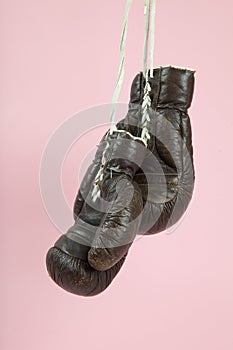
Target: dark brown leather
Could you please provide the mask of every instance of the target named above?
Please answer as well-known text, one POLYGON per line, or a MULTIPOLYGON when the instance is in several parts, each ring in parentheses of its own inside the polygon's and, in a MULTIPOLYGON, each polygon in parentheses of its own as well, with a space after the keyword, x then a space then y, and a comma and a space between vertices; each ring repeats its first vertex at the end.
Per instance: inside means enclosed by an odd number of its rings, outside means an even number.
MULTIPOLYGON (((106 270, 112 267, 126 254, 136 235, 139 229, 140 221, 140 215, 143 205, 141 192, 137 184, 132 180, 144 158, 145 148, 141 142, 136 142, 127 135, 114 133, 112 135, 108 135, 106 139, 101 142, 101 147, 105 143, 105 156, 106 162, 103 169, 103 179, 99 184, 101 191, 101 196, 98 200, 97 206, 98 210, 92 208, 96 207, 92 197, 89 194, 88 205, 84 199, 83 206, 79 208, 79 213, 77 213, 77 203, 80 204, 80 196, 84 196, 82 191, 78 195, 75 205, 76 214, 77 214, 75 225, 77 235, 80 235, 80 219, 90 225, 91 224, 97 226, 95 235, 91 244, 91 248, 88 254, 88 260, 91 266, 99 271, 106 270), (109 203, 105 211, 101 211, 101 197, 109 203), (127 151, 127 160, 121 158, 127 151), (115 191, 118 185, 120 192, 115 191)), ((92 186, 89 182, 90 172, 83 180, 81 187, 85 189, 88 188, 91 192, 92 186)), ((80 254, 75 256, 80 258, 80 254)), ((95 169, 92 168, 94 172, 96 174, 95 169)))
POLYGON ((54 247, 49 249, 46 258, 46 262, 48 271, 51 277, 60 287, 69 292, 77 295, 82 296, 89 297, 97 295, 101 293, 108 287, 115 277, 119 271, 125 261, 125 257, 115 264, 113 268, 105 271, 98 271, 92 268, 88 262, 65 253, 60 249, 54 247))
MULTIPOLYGON (((151 88, 150 97, 152 101, 152 108, 154 109, 162 107, 163 108, 168 107, 177 108, 185 112, 191 105, 192 100, 193 96, 194 86, 194 77, 195 71, 187 69, 179 68, 169 66, 167 67, 163 67, 157 68, 153 70, 153 78, 149 77, 149 81, 151 88)), ((133 104, 142 104, 143 95, 143 91, 145 84, 145 80, 143 76, 142 71, 136 75, 133 81, 131 88, 130 99, 130 106, 133 104)))
MULTIPOLYGON (((195 71, 170 67, 162 67, 154 70, 154 78, 148 78, 152 89, 150 95, 154 112, 153 117, 149 125, 151 136, 150 142, 154 144, 151 156, 145 158, 142 164, 143 172, 140 170, 136 173, 134 179, 138 184, 142 192, 144 204, 147 203, 147 210, 144 210, 140 229, 141 233, 148 234, 154 234, 162 231, 172 226, 179 220, 186 210, 191 199, 194 186, 195 176, 193 162, 193 154, 191 124, 188 114, 188 109, 191 105, 194 88, 194 77, 195 71), (154 165, 153 160, 154 156, 158 162, 159 167, 154 165)), ((142 90, 145 84, 145 80, 140 72, 134 79, 131 90, 131 99, 129 107, 128 123, 135 123, 137 117, 130 110, 138 110, 142 101, 142 90)))
MULTIPOLYGON (((75 224, 68 230, 67 234, 55 243, 55 247, 50 249, 47 256, 47 268, 53 280, 64 289, 76 294, 88 296, 97 294, 103 291, 120 270, 132 241, 137 233, 152 234, 159 232, 175 224, 186 210, 192 196, 194 181, 193 154, 191 129, 189 117, 187 111, 191 104, 194 86, 194 71, 172 67, 161 67, 154 70, 154 77, 149 79, 152 88, 150 94, 152 105, 148 127, 151 136, 148 145, 149 154, 137 147, 139 143, 128 139, 129 147, 125 147, 124 138, 128 138, 125 134, 118 135, 113 133, 107 141, 102 138, 95 157, 82 182, 74 204, 74 212, 75 224), (110 144, 109 155, 104 167, 104 178, 100 185, 102 198, 107 202, 114 199, 113 204, 109 205, 108 209, 102 207, 101 201, 97 199, 94 207, 90 195, 93 186, 93 182, 101 166, 102 155, 106 147, 106 142, 110 144), (121 158, 122 151, 127 154, 127 159, 121 158), (129 182, 129 188, 133 188, 133 197, 127 188, 129 182), (118 210, 121 200, 124 204, 123 209, 118 210), (120 184, 121 191, 117 194, 116 187, 120 184)), ((142 104, 145 80, 140 72, 133 81, 128 113, 125 118, 117 124, 118 129, 126 130, 135 136, 141 136, 142 104)))

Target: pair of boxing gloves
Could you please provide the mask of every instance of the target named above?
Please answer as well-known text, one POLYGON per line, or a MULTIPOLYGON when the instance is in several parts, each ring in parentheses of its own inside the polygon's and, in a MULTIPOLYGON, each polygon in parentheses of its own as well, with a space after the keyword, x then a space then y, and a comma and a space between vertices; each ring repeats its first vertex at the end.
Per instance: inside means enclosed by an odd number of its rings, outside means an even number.
POLYGON ((74 204, 74 224, 65 235, 61 236, 52 248, 48 251, 46 259, 47 267, 50 276, 60 287, 72 293, 83 296, 91 296, 99 294, 106 289, 119 271, 136 236, 144 234, 155 234, 175 225, 185 212, 192 197, 195 176, 194 175, 192 138, 190 120, 187 111, 191 104, 194 90, 194 70, 169 66, 154 69, 152 78, 148 76, 148 82, 142 73, 137 74, 132 84, 128 112, 125 118, 118 123, 115 129, 107 132, 102 139, 98 147, 95 158, 89 167, 83 179, 74 204), (145 94, 146 84, 149 103, 145 107, 145 94))

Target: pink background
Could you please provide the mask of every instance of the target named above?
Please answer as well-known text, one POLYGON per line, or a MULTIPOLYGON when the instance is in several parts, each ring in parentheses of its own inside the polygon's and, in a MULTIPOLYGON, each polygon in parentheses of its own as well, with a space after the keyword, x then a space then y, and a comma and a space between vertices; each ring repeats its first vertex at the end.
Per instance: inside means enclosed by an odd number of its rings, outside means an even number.
MULTIPOLYGON (((130 349, 229 350, 233 348, 232 324, 233 320, 233 239, 231 219, 232 203, 232 122, 233 40, 232 1, 182 0, 158 1, 157 8, 155 65, 172 65, 192 68, 196 70, 195 92, 190 114, 192 122, 196 172, 197 179, 194 196, 188 213, 176 231, 171 234, 143 238, 132 247, 126 263, 113 283, 102 295, 88 299, 71 295, 58 287, 49 279, 45 266, 45 255, 47 250, 60 235, 47 217, 41 201, 39 187, 39 166, 43 150, 51 134, 65 120, 79 111, 101 103, 110 103, 116 79, 119 59, 119 42, 125 1, 94 0, 90 1, 66 0, 1 0, 1 92, 2 96, 1 113, 1 199, 2 228, 1 251, 1 350, 91 349, 100 350, 130 349)), ((126 77, 120 101, 127 102, 132 79, 141 68, 144 18, 143 13, 143 0, 136 0, 131 11, 127 49, 126 77)), ((64 184, 69 200, 73 201, 77 187, 75 165, 68 161, 65 167, 64 184)), ((102 135, 101 129, 94 136, 90 133, 89 138, 78 156, 82 159, 102 135)))

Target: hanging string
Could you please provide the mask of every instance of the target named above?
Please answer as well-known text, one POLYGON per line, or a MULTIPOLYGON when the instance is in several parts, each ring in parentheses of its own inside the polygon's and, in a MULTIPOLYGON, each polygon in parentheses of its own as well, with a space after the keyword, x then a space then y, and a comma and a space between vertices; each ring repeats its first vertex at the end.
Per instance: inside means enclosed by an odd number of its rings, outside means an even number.
POLYGON ((144 44, 143 65, 143 74, 146 79, 146 74, 148 63, 148 50, 149 36, 150 38, 150 77, 153 77, 154 61, 155 36, 155 24, 156 4, 156 0, 145 0, 144 13, 146 17, 145 23, 144 40, 144 44))
POLYGON ((122 87, 124 78, 125 70, 125 61, 126 43, 128 24, 128 19, 130 10, 133 0, 127 0, 124 16, 123 26, 121 38, 120 49, 120 63, 118 73, 117 81, 113 96, 112 101, 110 116, 110 120, 111 124, 110 129, 110 134, 117 129, 115 125, 115 117, 116 113, 117 103, 122 87))
MULTIPOLYGON (((120 48, 120 63, 118 73, 116 86, 113 95, 111 107, 110 118, 110 124, 111 122, 110 130, 110 134, 117 130, 115 123, 115 117, 116 113, 117 103, 122 87, 124 78, 125 70, 125 60, 126 44, 129 14, 133 0, 127 0, 125 10, 123 24, 121 39, 120 48)), ((156 4, 156 0, 145 0, 144 13, 146 16, 145 26, 144 43, 143 66, 143 73, 145 78, 146 76, 148 56, 148 52, 149 36, 150 38, 150 77, 153 77, 154 59, 154 53, 155 31, 155 20, 156 4)))
POLYGON ((151 101, 150 94, 151 88, 148 77, 149 72, 147 67, 148 63, 147 64, 148 58, 148 42, 150 36, 150 77, 153 78, 154 64, 154 50, 155 28, 155 11, 156 7, 155 4, 156 0, 145 0, 145 8, 144 13, 146 16, 145 27, 144 44, 143 67, 143 74, 145 79, 145 83, 143 99, 142 106, 142 121, 141 125, 142 129, 141 134, 141 139, 143 139, 146 146, 150 137, 148 126, 148 122, 150 122, 150 113, 149 113, 151 105, 151 101), (150 5, 152 1, 152 6, 150 5))
POLYGON ((155 43, 155 26, 156 8, 156 0, 152 0, 151 12, 151 16, 150 33, 150 75, 151 79, 153 77, 154 61, 155 43))
POLYGON ((149 111, 151 104, 150 94, 151 88, 148 79, 148 70, 147 66, 148 56, 148 51, 149 35, 150 37, 150 77, 153 77, 154 61, 154 49, 155 27, 155 0, 145 0, 144 13, 146 17, 145 26, 144 42, 143 65, 143 74, 146 80, 142 105, 142 120, 141 125, 142 131, 140 137, 136 137, 127 131, 123 130, 118 130, 115 124, 115 118, 117 103, 123 83, 125 70, 124 71, 125 63, 126 40, 127 36, 128 19, 130 10, 133 0, 127 0, 124 17, 123 25, 120 48, 120 62, 116 86, 114 91, 110 116, 111 125, 106 137, 107 144, 104 152, 102 158, 101 166, 95 178, 92 193, 93 201, 96 201, 100 196, 100 184, 103 179, 104 167, 107 160, 105 157, 106 152, 109 146, 107 139, 108 135, 114 132, 128 134, 132 139, 142 141, 146 146, 150 137, 147 124, 150 120, 149 111), (151 5, 151 1, 152 1, 152 8, 151 5))
POLYGON ((143 74, 145 78, 146 76, 147 67, 148 55, 148 47, 149 37, 150 19, 150 13, 151 11, 150 0, 145 0, 144 10, 144 14, 146 17, 145 21, 144 40, 143 60, 143 74))
POLYGON ((125 68, 125 63, 126 43, 128 24, 129 13, 133 0, 127 0, 124 15, 123 25, 120 46, 120 61, 118 73, 116 86, 113 95, 110 114, 110 129, 105 138, 106 140, 106 147, 103 153, 101 164, 100 168, 94 180, 92 194, 92 198, 94 202, 100 197, 100 184, 103 179, 104 171, 104 166, 106 162, 105 155, 109 146, 107 139, 108 135, 114 132, 118 131, 115 122, 115 117, 116 113, 117 103, 122 87, 124 78, 125 68))

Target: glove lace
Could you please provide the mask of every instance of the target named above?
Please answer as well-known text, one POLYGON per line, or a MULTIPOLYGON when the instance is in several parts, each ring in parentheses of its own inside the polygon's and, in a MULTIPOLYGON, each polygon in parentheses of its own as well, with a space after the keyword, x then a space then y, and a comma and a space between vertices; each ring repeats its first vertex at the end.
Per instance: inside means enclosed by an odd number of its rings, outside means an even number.
MULTIPOLYGON (((123 133, 128 135, 132 139, 140 141, 147 147, 148 141, 150 137, 147 125, 149 121, 150 123, 149 109, 151 105, 150 93, 151 89, 148 79, 149 71, 150 71, 150 77, 153 78, 154 56, 155 26, 156 0, 145 0, 144 13, 146 17, 145 26, 144 43, 143 66, 143 74, 146 82, 145 84, 142 108, 141 136, 137 137, 131 134, 129 131, 117 129, 115 119, 117 103, 123 83, 125 71, 125 59, 126 43, 128 24, 129 13, 133 0, 127 0, 125 9, 122 33, 120 47, 120 63, 118 73, 117 81, 112 100, 112 106, 110 114, 110 118, 111 124, 110 129, 106 136, 105 140, 114 132, 119 134, 123 133), (148 51, 148 47, 149 35, 150 37, 150 70, 147 70, 148 51)), ((102 158, 102 163, 94 181, 94 185, 92 193, 93 201, 100 197, 100 184, 103 179, 104 170, 104 166, 106 162, 105 155, 106 151, 109 146, 108 142, 102 158)))

